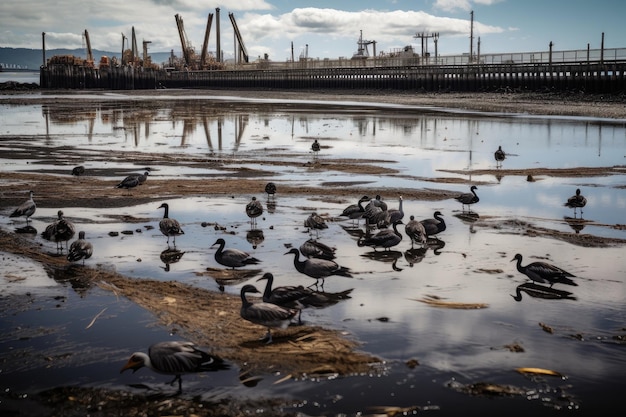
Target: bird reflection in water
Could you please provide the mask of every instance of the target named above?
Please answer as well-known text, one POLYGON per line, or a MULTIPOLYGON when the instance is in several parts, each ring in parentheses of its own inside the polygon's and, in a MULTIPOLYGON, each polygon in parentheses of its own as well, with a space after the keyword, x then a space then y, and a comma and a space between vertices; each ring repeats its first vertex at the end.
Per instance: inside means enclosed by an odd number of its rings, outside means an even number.
POLYGON ((264 240, 264 235, 263 230, 259 229, 253 229, 248 231, 247 232, 246 237, 247 241, 251 244, 253 249, 257 249, 258 245, 262 244, 264 240))
POLYGON ((549 300, 565 299, 576 300, 576 297, 572 296, 572 293, 567 291, 555 289, 551 287, 534 283, 523 283, 516 288, 516 295, 511 295, 515 301, 519 302, 522 301, 522 292, 524 292, 528 295, 534 298, 551 299, 549 300))
POLYGON ((398 267, 397 264, 398 260, 403 257, 403 253, 401 251, 391 250, 384 251, 371 251, 360 255, 371 260, 387 263, 391 263, 392 269, 395 271, 402 271, 402 268, 398 267))
POLYGON ((183 252, 175 248, 168 247, 168 248, 161 252, 160 257, 161 261, 166 265, 162 268, 167 272, 171 271, 170 270, 170 264, 176 263, 180 261, 185 252, 183 252))
POLYGON ((566 216, 564 218, 565 222, 569 225, 576 234, 579 234, 581 230, 585 229, 586 223, 589 221, 579 218, 573 218, 566 216))
POLYGON ((37 229, 30 225, 25 225, 27 226, 19 227, 15 228, 15 233, 20 234, 24 234, 37 235, 38 232, 37 229))
POLYGON ((429 249, 432 250, 434 255, 439 256, 441 253, 441 249, 445 246, 445 242, 437 238, 428 238, 426 244, 421 247, 413 248, 409 249, 404 252, 404 258, 408 263, 410 268, 416 264, 421 262, 425 257, 429 249))

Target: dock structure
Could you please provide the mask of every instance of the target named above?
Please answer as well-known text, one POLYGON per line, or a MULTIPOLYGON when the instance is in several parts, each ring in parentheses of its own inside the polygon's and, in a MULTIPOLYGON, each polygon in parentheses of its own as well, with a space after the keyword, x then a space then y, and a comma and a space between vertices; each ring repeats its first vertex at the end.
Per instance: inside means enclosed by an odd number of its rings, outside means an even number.
POLYGON ((69 63, 51 64, 42 67, 40 71, 40 87, 47 89, 99 89, 122 90, 173 88, 241 89, 328 90, 390 90, 435 92, 448 91, 467 92, 490 91, 578 91, 593 94, 617 93, 626 91, 626 57, 621 53, 613 59, 597 59, 581 58, 560 62, 542 60, 538 62, 518 62, 502 60, 490 63, 485 60, 476 62, 448 63, 440 59, 430 61, 417 59, 413 60, 357 60, 273 63, 261 62, 214 70, 186 70, 172 71, 153 67, 113 66, 101 66, 97 68, 69 63))

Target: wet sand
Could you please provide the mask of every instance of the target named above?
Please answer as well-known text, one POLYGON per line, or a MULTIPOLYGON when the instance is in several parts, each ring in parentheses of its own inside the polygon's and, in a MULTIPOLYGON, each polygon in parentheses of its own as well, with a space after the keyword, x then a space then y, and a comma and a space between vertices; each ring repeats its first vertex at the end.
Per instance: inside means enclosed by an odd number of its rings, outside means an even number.
MULTIPOLYGON (((150 310, 165 324, 176 324, 187 338, 199 344, 212 346, 215 352, 253 374, 279 371, 287 376, 336 374, 344 375, 372 370, 371 366, 381 360, 361 351, 358 343, 334 331, 315 326, 295 326, 275 337, 275 344, 259 349, 263 342, 244 342, 260 328, 239 319, 240 298, 231 295, 194 288, 180 283, 133 279, 87 266, 85 270, 87 279, 150 310), (219 328, 219 337, 211 337, 215 330, 219 328)), ((0 202, 0 209, 5 211, 24 200, 24 196, 12 191, 26 187, 38 190, 37 201, 43 207, 120 207, 168 198, 202 195, 232 195, 235 188, 240 196, 263 191, 266 182, 253 168, 235 169, 227 158, 209 162, 228 177, 219 181, 200 181, 196 179, 159 180, 151 178, 130 193, 114 188, 115 182, 103 178, 112 176, 110 171, 102 170, 83 177, 73 178, 64 170, 43 173, 34 168, 31 172, 3 173, 0 192, 5 197, 0 202), (83 193, 84 187, 92 191, 88 194, 83 193)), ((498 94, 345 95, 314 93, 306 95, 307 99, 337 101, 371 101, 400 104, 436 106, 491 112, 525 112, 530 114, 565 115, 626 119, 626 108, 623 102, 586 98, 565 100, 538 95, 498 94)), ((50 256, 13 233, 0 230, 0 250, 26 256, 50 268, 64 268, 65 259, 50 256)), ((343 183, 339 186, 329 183, 319 187, 297 187, 281 186, 280 193, 337 202, 359 193, 359 188, 343 183)), ((375 161, 356 160, 326 160, 308 164, 305 168, 322 172, 333 169, 349 173, 381 174, 392 176, 401 174, 378 166, 375 161)), ((619 167, 600 168, 505 170, 482 170, 476 174, 573 177, 613 174, 619 167)), ((454 197, 447 191, 436 189, 437 182, 464 181, 431 177, 432 189, 406 189, 388 190, 415 200, 441 200, 454 197)), ((124 155, 129 164, 155 166, 167 164, 193 165, 199 162, 191 156, 162 156, 160 160, 140 160, 144 155, 129 153, 124 155)), ((83 395, 80 388, 54 391, 48 401, 60 411, 66 397, 83 395)), ((92 390, 90 396, 120 402, 121 409, 128 394, 92 390)), ((625 244, 617 239, 580 237, 585 244, 596 246, 625 244)), ((262 96, 289 100, 302 98, 302 92, 263 92, 262 96)), ((279 157, 265 154, 263 158, 266 170, 287 165, 279 157)), ((544 234, 559 238, 557 231, 530 229, 526 233, 544 234)), ((259 92, 236 92, 229 94, 242 97, 258 97, 259 92)), ((236 160, 238 167, 259 163, 257 159, 236 160)), ((216 408, 211 411, 205 409, 197 415, 218 415, 225 410, 216 408)), ((123 412, 127 415, 140 415, 140 411, 129 406, 123 412)), ((218 95, 226 92, 202 90, 198 94, 218 95)), ((105 160, 108 156, 95 154, 92 158, 105 160)), ((168 92, 168 94, 190 94, 186 91, 168 92)), ((16 152, 15 159, 28 156, 16 152)), ((170 412, 178 410, 172 401, 170 412)), ((159 97, 157 92, 135 94, 149 94, 159 97)), ((579 238, 568 233, 567 239, 579 238)), ((43 95, 41 101, 51 100, 43 95)))

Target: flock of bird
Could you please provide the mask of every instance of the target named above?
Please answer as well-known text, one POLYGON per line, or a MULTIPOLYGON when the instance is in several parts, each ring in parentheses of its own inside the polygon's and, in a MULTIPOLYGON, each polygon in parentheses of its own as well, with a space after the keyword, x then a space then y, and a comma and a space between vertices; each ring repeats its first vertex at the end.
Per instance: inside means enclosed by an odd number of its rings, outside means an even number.
MULTIPOLYGON (((339 265, 334 261, 335 249, 310 238, 298 248, 292 248, 284 255, 292 255, 295 269, 300 273, 314 279, 316 283, 308 287, 291 285, 274 287, 274 275, 266 273, 256 281, 266 280, 266 285, 262 293, 254 285, 246 284, 240 290, 241 304, 240 315, 242 319, 266 328, 266 333, 262 339, 268 343, 273 342, 271 329, 287 328, 295 319, 301 324, 301 312, 303 308, 329 305, 350 297, 351 290, 333 294, 311 289, 332 275, 352 277, 350 269, 339 265), (246 295, 255 293, 262 294, 262 301, 251 302, 246 295)), ((132 355, 120 372, 130 369, 134 372, 145 366, 159 373, 174 375, 173 383, 178 382, 178 392, 182 391, 182 374, 188 373, 229 369, 223 360, 200 349, 190 342, 178 341, 154 343, 147 354, 138 351, 132 355)), ((358 239, 357 245, 388 250, 402 242, 401 226, 404 218, 403 200, 400 195, 398 207, 390 209, 378 194, 374 199, 363 195, 357 202, 346 207, 339 216, 350 220, 358 225, 363 221, 368 232, 358 239)), ((68 241, 75 235, 75 226, 63 216, 63 212, 59 209, 57 220, 46 227, 41 237, 57 243, 57 250, 62 252, 64 242, 68 251, 67 258, 70 262, 84 261, 93 255, 93 247, 85 238, 85 232, 80 230, 78 239, 67 248, 68 241)), ((516 268, 533 282, 555 284, 577 285, 572 279, 574 275, 560 268, 545 262, 534 262, 522 267, 522 254, 516 254, 512 261, 517 261, 516 268)), ((423 246, 446 230, 446 224, 441 211, 435 211, 432 218, 418 220, 412 215, 404 227, 404 232, 411 242, 411 248, 415 245, 423 246)), ((226 241, 219 237, 212 246, 218 246, 214 256, 217 263, 231 269, 260 264, 261 260, 240 249, 226 247, 226 241)), ((159 224, 159 228, 168 241, 184 234, 180 223, 169 215, 169 205, 163 202, 164 215, 159 224)), ((10 217, 25 217, 27 224, 37 208, 30 190, 30 198, 10 213, 10 217)), ((245 206, 245 213, 249 217, 252 229, 256 227, 256 219, 263 214, 263 205, 255 196, 245 206)), ((457 195, 455 199, 471 212, 471 206, 479 202, 476 186, 470 186, 470 192, 457 195)), ((149 175, 147 171, 143 174, 130 175, 118 184, 116 188, 131 188, 143 184, 149 175)), ((328 227, 324 218, 313 212, 304 220, 304 226, 310 230, 321 230, 328 227)), ((567 200, 564 206, 581 210, 586 205, 586 200, 577 189, 576 194, 567 200)), ((275 198, 278 187, 271 181, 264 187, 270 202, 275 198)), ((500 146, 494 156, 499 167, 506 156, 500 146)), ((311 149, 316 155, 319 150, 319 144, 316 140, 311 149)), ((78 167, 73 170, 72 175, 80 175, 85 172, 78 167)))

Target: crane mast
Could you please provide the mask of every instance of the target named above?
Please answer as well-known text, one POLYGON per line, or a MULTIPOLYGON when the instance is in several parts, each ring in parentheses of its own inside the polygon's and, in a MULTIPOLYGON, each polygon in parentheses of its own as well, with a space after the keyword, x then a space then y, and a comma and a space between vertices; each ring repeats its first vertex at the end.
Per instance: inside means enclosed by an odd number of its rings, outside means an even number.
POLYGON ((235 20, 234 14, 231 12, 229 15, 235 34, 236 37, 240 47, 241 54, 243 55, 243 59, 245 63, 249 63, 249 57, 241 35, 235 20))

